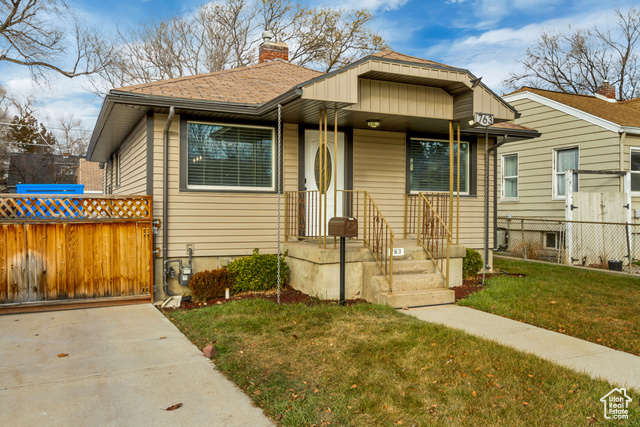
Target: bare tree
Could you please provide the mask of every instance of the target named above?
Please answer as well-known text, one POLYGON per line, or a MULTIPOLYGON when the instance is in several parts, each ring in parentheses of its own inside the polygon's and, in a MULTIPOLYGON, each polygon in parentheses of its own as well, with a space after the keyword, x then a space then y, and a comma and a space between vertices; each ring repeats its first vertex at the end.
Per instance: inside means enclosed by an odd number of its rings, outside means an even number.
POLYGON ((90 132, 87 130, 81 129, 82 121, 73 115, 64 115, 66 116, 59 117, 57 121, 58 128, 57 129, 58 136, 56 137, 58 144, 57 151, 64 156, 85 156, 89 142, 90 132))
POLYGON ((574 94, 593 94, 607 80, 618 88, 617 95, 619 100, 636 98, 640 96, 639 44, 640 34, 640 10, 632 7, 626 11, 616 10, 616 21, 614 25, 606 28, 593 27, 587 30, 568 30, 563 33, 557 33, 550 30, 543 30, 535 44, 527 50, 524 58, 518 61, 523 68, 522 72, 510 73, 510 77, 503 82, 514 90, 524 85, 574 94))
POLYGON ((99 36, 75 19, 64 0, 0 0, 0 60, 29 67, 35 77, 46 71, 54 71, 68 77, 92 74, 102 70, 109 62, 112 48, 102 42, 99 36), (69 23, 73 28, 73 41, 71 46, 67 34, 69 23), (73 58, 67 57, 73 51, 73 58))
POLYGON ((119 32, 113 45, 117 46, 110 64, 99 74, 112 87, 116 87, 233 68, 252 64, 257 61, 257 48, 261 40, 261 32, 266 29, 274 33, 275 40, 285 42, 290 46, 290 62, 327 71, 343 66, 369 53, 387 48, 382 38, 368 27, 373 16, 365 10, 353 11, 337 10, 324 7, 309 8, 298 5, 294 6, 289 0, 223 0, 203 5, 195 13, 160 21, 151 21, 137 28, 119 32))

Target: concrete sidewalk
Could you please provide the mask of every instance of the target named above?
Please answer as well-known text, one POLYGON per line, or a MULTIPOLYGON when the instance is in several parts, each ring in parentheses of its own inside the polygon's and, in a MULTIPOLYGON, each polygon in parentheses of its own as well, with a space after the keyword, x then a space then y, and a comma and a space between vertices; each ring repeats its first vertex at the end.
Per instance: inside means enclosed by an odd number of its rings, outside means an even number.
POLYGON ((558 333, 470 308, 452 305, 413 308, 403 312, 425 321, 443 324, 449 327, 463 330, 471 334, 492 340, 519 350, 532 353, 542 358, 587 374, 593 377, 601 378, 619 386, 633 387, 640 392, 640 357, 558 333))
POLYGON ((221 426, 270 426, 274 424, 235 385, 215 369, 214 365, 169 321, 150 304, 0 316, 0 400, 4 404, 0 416, 0 426, 28 426, 32 425, 63 426, 79 425, 158 426, 212 425, 221 426), (184 405, 173 411, 164 410, 178 402, 184 405), (69 356, 57 357, 63 353, 69 356))

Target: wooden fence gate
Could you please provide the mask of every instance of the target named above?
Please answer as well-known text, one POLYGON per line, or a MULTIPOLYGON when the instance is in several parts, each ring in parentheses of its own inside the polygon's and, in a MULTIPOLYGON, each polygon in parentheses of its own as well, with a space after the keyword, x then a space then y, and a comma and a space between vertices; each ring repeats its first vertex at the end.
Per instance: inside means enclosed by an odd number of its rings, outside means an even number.
POLYGON ((153 284, 152 251, 152 196, 108 197, 64 196, 25 196, 0 197, 0 312, 19 311, 9 309, 17 306, 47 306, 100 300, 102 304, 151 300, 153 284))

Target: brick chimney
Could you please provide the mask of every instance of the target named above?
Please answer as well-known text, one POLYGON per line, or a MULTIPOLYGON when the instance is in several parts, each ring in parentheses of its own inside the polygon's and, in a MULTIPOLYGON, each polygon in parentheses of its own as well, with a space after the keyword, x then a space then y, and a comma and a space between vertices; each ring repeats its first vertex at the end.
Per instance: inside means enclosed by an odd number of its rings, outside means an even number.
POLYGON ((611 85, 608 80, 604 80, 602 84, 598 88, 596 92, 596 94, 600 95, 609 99, 616 99, 616 93, 615 86, 611 85))
POLYGON ((275 42, 271 41, 273 34, 268 31, 262 32, 263 42, 259 47, 259 59, 258 63, 262 63, 275 60, 283 60, 288 62, 288 47, 285 43, 279 42, 275 42))

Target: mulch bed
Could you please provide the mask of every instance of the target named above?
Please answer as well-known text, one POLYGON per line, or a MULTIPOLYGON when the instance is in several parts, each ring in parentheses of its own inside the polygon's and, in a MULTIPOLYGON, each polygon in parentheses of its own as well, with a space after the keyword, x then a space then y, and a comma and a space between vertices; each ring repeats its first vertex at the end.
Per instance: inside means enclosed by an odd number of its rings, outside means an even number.
MULTIPOLYGON (((485 288, 482 283, 482 275, 480 274, 472 278, 467 278, 463 280, 463 285, 451 288, 455 293, 455 300, 458 301, 463 299, 476 292, 480 291, 485 288)), ((509 276, 514 277, 526 277, 522 274, 513 274, 502 271, 502 272, 487 274, 485 275, 485 279, 489 279, 493 277, 509 276)))
MULTIPOLYGON (((270 290, 262 292, 245 292, 234 295, 229 299, 221 298, 215 299, 211 299, 205 302, 189 300, 187 301, 183 300, 179 308, 167 309, 168 310, 191 310, 201 308, 205 306, 224 304, 232 301, 256 299, 265 299, 273 302, 277 302, 277 290, 270 290)), ((297 304, 299 303, 308 305, 325 304, 338 304, 337 300, 322 300, 315 298, 289 287, 283 287, 280 293, 280 304, 297 304)), ((345 300, 345 305, 352 305, 360 303, 367 303, 362 299, 345 300)))

